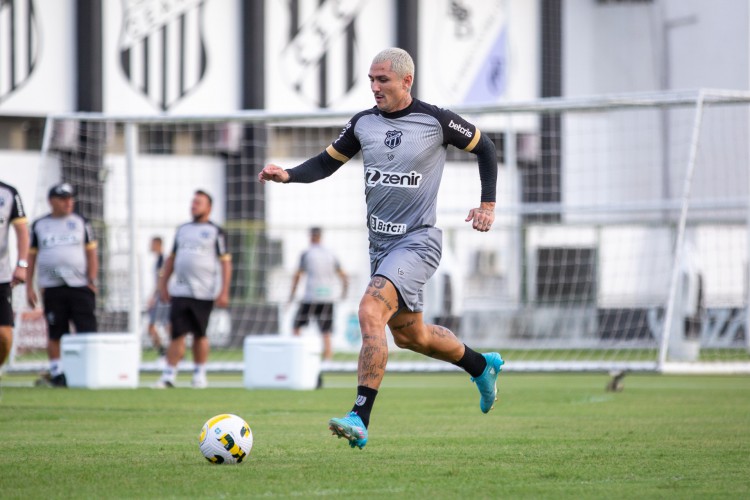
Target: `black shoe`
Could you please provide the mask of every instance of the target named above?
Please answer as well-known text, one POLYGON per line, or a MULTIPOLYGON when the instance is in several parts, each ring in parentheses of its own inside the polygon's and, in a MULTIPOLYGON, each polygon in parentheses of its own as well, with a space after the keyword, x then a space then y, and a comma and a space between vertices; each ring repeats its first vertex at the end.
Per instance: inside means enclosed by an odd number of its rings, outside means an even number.
POLYGON ((170 381, 159 379, 153 386, 153 388, 158 389, 167 389, 174 388, 174 384, 170 381))
POLYGON ((67 387, 67 383, 65 374, 63 373, 62 373, 58 375, 50 378, 50 385, 53 387, 67 387))
POLYGON ((319 374, 317 382, 316 389, 322 389, 323 387, 323 379, 322 374, 319 374))
POLYGON ((35 380, 35 386, 40 387, 49 387, 51 384, 51 376, 49 372, 42 372, 37 380, 35 380))
POLYGON ((611 379, 606 386, 606 392, 620 392, 624 389, 623 383, 623 379, 626 375, 626 371, 616 371, 610 372, 611 379))

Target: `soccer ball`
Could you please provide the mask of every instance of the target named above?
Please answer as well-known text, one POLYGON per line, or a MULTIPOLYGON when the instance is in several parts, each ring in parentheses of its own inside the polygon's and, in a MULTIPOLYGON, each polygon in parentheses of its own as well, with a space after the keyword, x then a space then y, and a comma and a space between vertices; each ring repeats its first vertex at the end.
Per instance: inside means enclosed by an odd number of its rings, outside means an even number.
POLYGON ((199 438, 200 451, 208 461, 217 464, 228 464, 241 463, 250 452, 253 445, 253 437, 251 429, 245 420, 233 414, 220 414, 209 419, 203 426, 199 438))

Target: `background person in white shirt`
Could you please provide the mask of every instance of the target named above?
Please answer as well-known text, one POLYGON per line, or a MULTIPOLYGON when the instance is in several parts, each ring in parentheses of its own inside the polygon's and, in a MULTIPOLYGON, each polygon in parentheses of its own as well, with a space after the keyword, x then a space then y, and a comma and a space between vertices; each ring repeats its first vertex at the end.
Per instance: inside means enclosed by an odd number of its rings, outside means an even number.
POLYGON ((323 360, 332 360, 332 348, 331 335, 333 330, 335 282, 338 277, 341 283, 341 298, 345 298, 348 287, 348 277, 341 267, 338 260, 331 250, 321 244, 322 232, 321 228, 313 227, 310 231, 310 247, 302 253, 298 269, 293 278, 290 296, 290 302, 294 300, 298 286, 303 274, 306 278, 304 293, 295 317, 293 328, 294 335, 300 335, 301 328, 309 323, 311 318, 315 319, 321 332, 323 340, 323 360))

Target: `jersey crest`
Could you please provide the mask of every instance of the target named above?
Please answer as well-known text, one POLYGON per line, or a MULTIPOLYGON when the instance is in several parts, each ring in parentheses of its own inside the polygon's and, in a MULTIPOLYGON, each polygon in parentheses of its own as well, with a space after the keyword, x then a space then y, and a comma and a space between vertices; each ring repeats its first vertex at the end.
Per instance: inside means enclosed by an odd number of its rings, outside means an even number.
POLYGON ((385 145, 391 149, 395 148, 401 144, 401 140, 403 133, 397 130, 386 131, 386 136, 384 142, 385 145))

